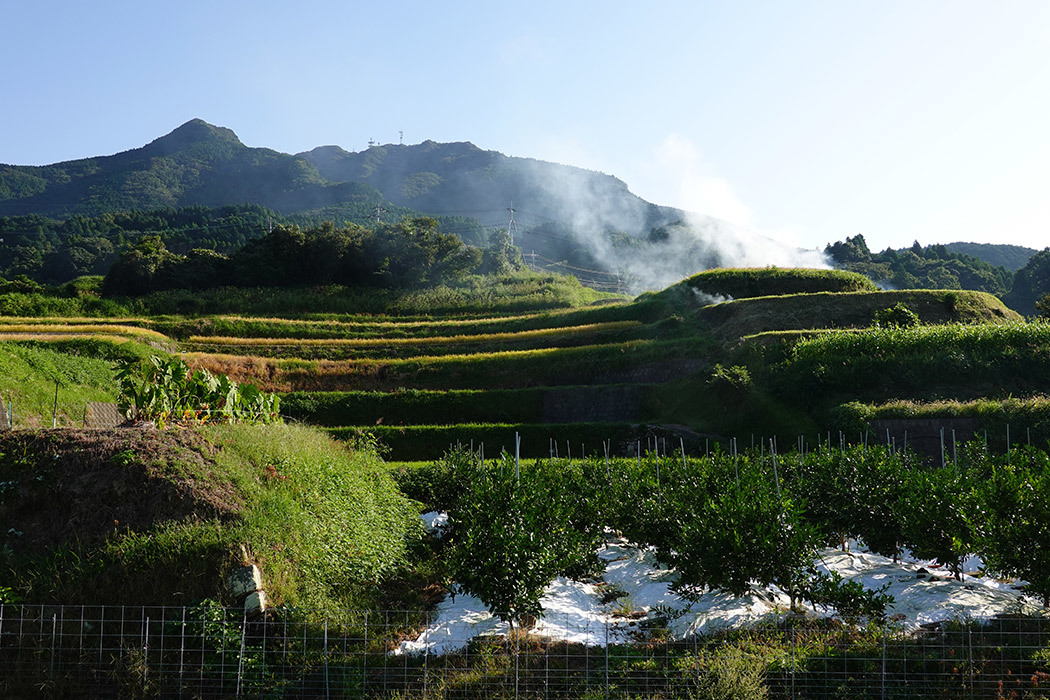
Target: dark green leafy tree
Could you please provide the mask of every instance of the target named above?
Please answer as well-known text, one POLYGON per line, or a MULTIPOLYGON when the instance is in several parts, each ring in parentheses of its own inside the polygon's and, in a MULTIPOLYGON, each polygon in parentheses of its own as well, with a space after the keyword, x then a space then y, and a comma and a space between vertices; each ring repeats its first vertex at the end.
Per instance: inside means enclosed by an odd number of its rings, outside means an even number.
POLYGON ((875 325, 886 327, 910 327, 918 325, 920 321, 918 315, 905 304, 899 302, 893 306, 875 312, 873 321, 875 325))
POLYGON ((576 528, 578 500, 574 491, 549 462, 539 462, 521 466, 519 478, 512 458, 505 453, 498 460, 487 462, 483 467, 479 461, 458 462, 455 478, 461 491, 456 506, 449 514, 450 575, 466 590, 481 599, 490 610, 515 624, 523 624, 529 617, 541 615, 540 601, 545 589, 557 575, 585 568, 598 543, 594 525, 585 530, 576 528))
MULTIPOLYGON (((722 472, 710 483, 718 488, 691 495, 691 504, 681 504, 675 511, 683 521, 678 536, 670 548, 661 552, 661 558, 669 562, 681 576, 674 586, 687 597, 700 595, 706 586, 742 596, 753 584, 764 585, 775 584, 790 596, 792 607, 803 597, 809 577, 807 571, 816 555, 821 533, 806 519, 804 504, 777 488, 772 466, 759 463, 753 459, 738 466, 739 475, 726 469, 727 462, 717 466, 722 472)), ((678 491, 679 499, 688 494, 678 491)))
POLYGON ((982 512, 978 533, 979 549, 986 567, 1003 575, 1020 578, 1028 583, 1027 590, 1041 598, 1045 608, 1050 606, 1050 461, 1044 451, 1025 450, 1019 465, 998 465, 983 482, 980 489, 982 512))
POLYGON ((1050 294, 1045 294, 1040 300, 1036 302, 1035 307, 1036 311, 1044 318, 1050 318, 1050 294))
POLYGON ((970 473, 957 471, 950 467, 928 467, 911 469, 906 476, 906 495, 903 503, 905 540, 914 555, 920 559, 931 559, 951 570, 957 579, 961 579, 962 560, 974 550, 975 539, 974 520, 979 506, 970 473))
POLYGON ((180 259, 168 250, 159 236, 147 236, 132 248, 122 253, 107 275, 103 284, 103 294, 110 296, 136 296, 160 289, 169 288, 165 273, 169 273, 180 259))
POLYGON ((483 251, 480 266, 478 271, 483 274, 501 274, 525 268, 520 249, 512 245, 511 238, 506 229, 498 229, 490 235, 488 245, 483 251))
POLYGON ((1010 307, 1022 313, 1030 314, 1036 311, 1035 304, 1050 293, 1050 248, 1046 248, 1031 257, 1026 265, 1015 273, 1013 286, 1004 300, 1010 307))

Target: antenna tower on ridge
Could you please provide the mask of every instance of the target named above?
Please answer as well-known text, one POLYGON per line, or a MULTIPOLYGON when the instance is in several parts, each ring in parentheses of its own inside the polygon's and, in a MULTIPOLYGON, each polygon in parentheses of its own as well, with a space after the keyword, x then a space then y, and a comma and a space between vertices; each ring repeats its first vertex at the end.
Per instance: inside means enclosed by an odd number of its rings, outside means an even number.
POLYGON ((403 145, 403 138, 404 134, 403 130, 399 130, 399 134, 400 138, 399 145, 403 145))

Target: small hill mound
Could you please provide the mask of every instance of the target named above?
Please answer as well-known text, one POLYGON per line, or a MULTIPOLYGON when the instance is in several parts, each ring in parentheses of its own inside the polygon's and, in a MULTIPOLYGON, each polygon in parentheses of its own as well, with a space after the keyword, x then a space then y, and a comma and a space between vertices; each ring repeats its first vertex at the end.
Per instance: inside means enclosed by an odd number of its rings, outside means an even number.
POLYGON ((868 278, 858 273, 828 269, 766 267, 762 268, 721 268, 703 271, 685 280, 681 283, 705 295, 735 299, 808 293, 877 291, 878 287, 868 278))
POLYGON ((405 562, 410 537, 419 530, 413 504, 400 494, 373 449, 351 450, 316 430, 299 426, 237 424, 190 429, 121 428, 102 431, 53 430, 0 432, 0 532, 0 581, 29 603, 159 605, 191 603, 206 598, 233 604, 223 582, 232 567, 253 562, 261 568, 264 588, 271 602, 321 610, 369 605, 377 583, 405 562))
POLYGON ((6 456, 3 477, 19 498, 0 498, 0 520, 22 534, 8 533, 5 545, 16 553, 39 551, 75 542, 91 548, 120 532, 148 530, 160 523, 195 518, 230 518, 243 508, 243 499, 227 480, 216 474, 211 458, 216 449, 192 431, 178 430, 164 432, 142 429, 125 429, 92 431, 59 429, 40 431, 14 431, 0 440, 0 452, 6 456))
POLYGON ((876 312, 902 304, 915 313, 922 323, 933 324, 956 322, 966 323, 987 322, 996 323, 1019 320, 1020 316, 991 294, 964 290, 947 291, 935 290, 902 290, 904 291, 822 293, 748 298, 707 306, 699 310, 700 318, 712 325, 712 330, 725 341, 732 341, 742 337, 769 331, 838 328, 860 328, 872 325, 876 312))

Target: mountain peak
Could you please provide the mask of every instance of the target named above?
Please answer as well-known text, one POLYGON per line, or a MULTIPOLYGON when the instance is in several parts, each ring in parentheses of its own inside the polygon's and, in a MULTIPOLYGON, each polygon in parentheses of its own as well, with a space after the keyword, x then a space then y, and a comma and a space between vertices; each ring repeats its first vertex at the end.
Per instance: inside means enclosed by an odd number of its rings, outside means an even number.
POLYGON ((241 146, 243 145, 235 133, 228 128, 215 126, 198 118, 194 118, 180 126, 168 134, 157 139, 146 146, 147 149, 159 150, 165 153, 172 153, 200 143, 209 142, 222 142, 241 146))

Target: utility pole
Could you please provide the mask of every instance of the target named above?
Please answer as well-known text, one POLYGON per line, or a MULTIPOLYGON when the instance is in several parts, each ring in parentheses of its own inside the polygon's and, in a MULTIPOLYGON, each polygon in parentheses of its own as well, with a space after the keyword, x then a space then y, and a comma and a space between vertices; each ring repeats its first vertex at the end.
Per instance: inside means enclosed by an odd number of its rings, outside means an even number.
POLYGON ((516 224, 514 218, 514 214, 516 210, 513 207, 513 203, 511 203, 511 206, 507 209, 510 217, 508 227, 508 232, 510 236, 510 242, 513 247, 514 244, 514 235, 517 230, 516 224))

